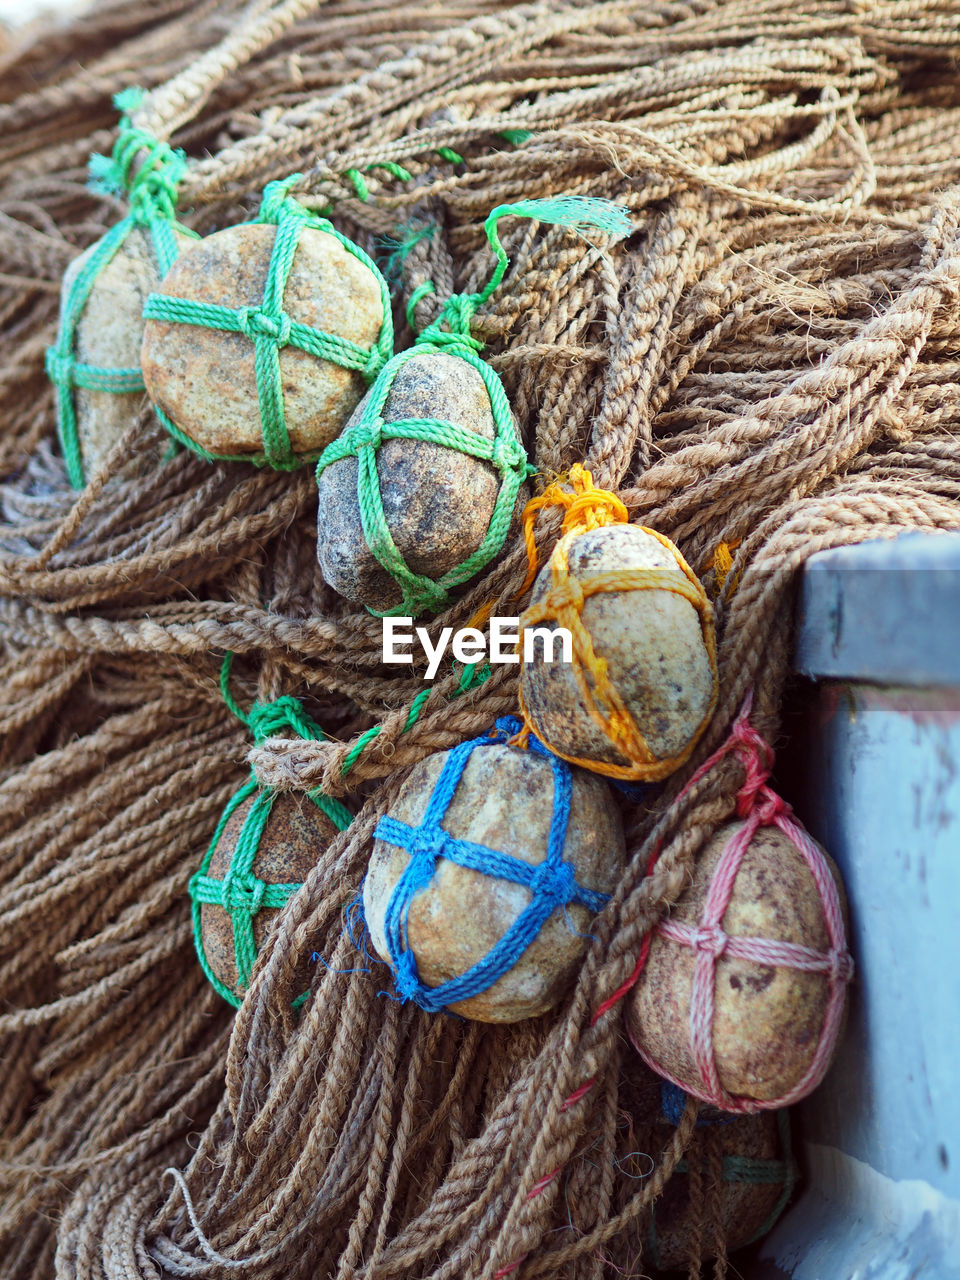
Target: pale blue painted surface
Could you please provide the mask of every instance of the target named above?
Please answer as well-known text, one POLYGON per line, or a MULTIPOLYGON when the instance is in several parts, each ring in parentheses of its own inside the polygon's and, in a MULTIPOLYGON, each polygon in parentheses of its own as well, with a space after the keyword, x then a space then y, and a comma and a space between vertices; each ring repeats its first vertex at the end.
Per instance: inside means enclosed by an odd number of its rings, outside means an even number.
POLYGON ((797 665, 820 682, 803 696, 802 728, 791 746, 794 803, 801 818, 839 864, 850 898, 852 950, 858 967, 846 1037, 825 1083, 802 1107, 802 1131, 808 1167, 808 1190, 761 1249, 760 1258, 742 1273, 750 1280, 789 1276, 796 1280, 960 1280, 960 840, 960 680, 960 579, 957 539, 910 539, 892 543, 900 573, 878 574, 877 545, 845 551, 846 581, 837 562, 807 574, 797 665), (884 688, 883 638, 894 634, 896 614, 926 598, 922 617, 912 617, 909 630, 923 651, 910 660, 899 641, 890 643, 887 683, 884 688), (864 583, 878 582, 874 607, 865 609, 864 583), (830 617, 840 622, 831 635, 822 631, 830 617), (924 567, 911 576, 911 558, 924 567))

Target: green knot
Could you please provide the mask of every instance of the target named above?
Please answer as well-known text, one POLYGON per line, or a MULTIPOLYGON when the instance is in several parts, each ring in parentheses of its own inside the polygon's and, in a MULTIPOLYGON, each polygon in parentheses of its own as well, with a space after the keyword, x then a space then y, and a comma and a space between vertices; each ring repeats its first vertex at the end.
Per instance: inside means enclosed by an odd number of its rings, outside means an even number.
POLYGON ((252 872, 235 873, 232 863, 221 884, 221 904, 225 910, 233 914, 240 913, 251 917, 257 915, 261 909, 267 884, 252 872))
POLYGON ((478 353, 483 350, 484 344, 467 332, 454 332, 439 328, 439 320, 424 329, 417 339, 417 346, 431 345, 443 353, 461 357, 464 351, 478 353))
POLYGON ((289 316, 283 312, 277 316, 269 314, 261 308, 246 305, 237 311, 237 321, 239 330, 251 340, 263 336, 274 340, 278 348, 282 348, 289 344, 291 336, 292 322, 289 316))
POLYGON ((270 737, 289 736, 285 731, 292 730, 294 735, 308 740, 319 740, 325 736, 320 726, 305 712, 301 703, 297 698, 288 695, 268 703, 254 702, 245 719, 257 745, 270 737))
POLYGON ((516 436, 498 435, 493 439, 491 463, 502 473, 517 468, 522 464, 525 469, 536 471, 528 466, 526 453, 516 436))
POLYGON ((382 435, 385 422, 382 417, 377 417, 369 421, 360 421, 342 435, 348 448, 355 452, 362 448, 369 447, 376 451, 381 446, 383 437, 382 435))
POLYGON ((279 223, 281 219, 293 217, 311 221, 314 225, 326 223, 326 219, 320 218, 296 199, 288 194, 289 190, 303 179, 303 173, 295 173, 283 179, 272 181, 266 185, 256 220, 262 223, 279 223))
MULTIPOLYGON (((89 188, 96 193, 128 197, 133 220, 143 226, 158 217, 172 220, 175 215, 178 187, 187 170, 187 161, 184 151, 173 148, 166 142, 131 124, 129 116, 124 114, 110 158, 95 153, 89 160, 89 188)), ((132 109, 136 99, 130 95, 118 95, 117 103, 132 109)))
POLYGON ((67 386, 71 385, 73 372, 76 362, 75 356, 70 352, 65 353, 57 346, 50 346, 45 353, 45 370, 50 381, 57 385, 67 386))

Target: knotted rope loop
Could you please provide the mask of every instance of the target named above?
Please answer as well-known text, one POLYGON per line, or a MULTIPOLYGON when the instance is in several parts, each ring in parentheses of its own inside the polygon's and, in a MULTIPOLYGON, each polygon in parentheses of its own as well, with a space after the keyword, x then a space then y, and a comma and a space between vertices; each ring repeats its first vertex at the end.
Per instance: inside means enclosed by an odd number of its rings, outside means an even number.
POLYGON ((727 948, 728 938, 718 924, 707 925, 696 930, 692 940, 694 950, 700 953, 704 953, 714 960, 718 959, 727 948))
POLYGON ((254 342, 259 337, 265 337, 274 341, 278 349, 285 347, 291 340, 292 320, 285 312, 276 316, 267 313, 262 308, 252 307, 241 307, 237 313, 237 323, 240 331, 254 342))
POLYGON ((360 374, 366 383, 373 382, 393 353, 392 309, 387 285, 377 266, 360 247, 336 230, 328 220, 316 215, 287 193, 303 176, 295 174, 266 186, 255 224, 275 226, 276 231, 261 303, 233 308, 155 293, 147 297, 144 318, 244 334, 255 346, 255 374, 263 443, 262 453, 228 454, 209 452, 191 438, 161 410, 156 411, 161 422, 176 441, 207 460, 243 461, 280 470, 292 470, 318 460, 322 450, 299 454, 293 451, 286 419, 285 395, 280 363, 280 350, 290 347, 360 374), (378 338, 369 348, 293 319, 283 308, 284 295, 303 231, 308 229, 328 234, 372 273, 379 290, 383 318, 378 338))
POLYGON ((222 881, 221 904, 231 914, 244 913, 254 917, 261 908, 267 886, 265 882, 252 873, 240 874, 231 867, 222 881))
POLYGON ((547 508, 561 508, 565 513, 560 533, 581 532, 628 521, 628 512, 621 499, 610 491, 594 486, 591 472, 579 463, 573 466, 567 477, 560 477, 549 484, 540 495, 534 497, 526 504, 522 517, 522 526, 528 560, 528 569, 524 582, 517 594, 522 595, 531 587, 537 572, 538 560, 534 531, 537 514, 547 508))
POLYGON ((398 999, 414 1001, 427 1011, 439 1011, 488 989, 515 965, 552 913, 575 902, 597 913, 610 896, 578 884, 574 867, 563 858, 570 813, 572 782, 570 769, 533 738, 529 746, 549 762, 554 784, 554 802, 545 858, 537 866, 498 850, 453 836, 441 825, 473 753, 486 747, 511 742, 521 727, 516 717, 498 719, 494 731, 461 744, 448 753, 420 824, 414 827, 389 815, 381 818, 374 832, 376 838, 408 852, 410 859, 389 899, 385 916, 385 930, 398 999), (417 894, 429 887, 440 857, 493 877, 521 884, 531 892, 531 900, 487 955, 460 975, 432 989, 421 982, 408 937, 409 908, 417 894))
MULTIPOLYGON (((611 764, 566 754, 549 742, 548 748, 569 762, 622 781, 656 782, 685 764, 712 715, 716 703, 717 672, 714 612, 703 588, 675 545, 655 530, 638 526, 667 550, 676 562, 676 569, 636 569, 591 573, 581 580, 570 574, 569 553, 575 539, 588 531, 628 521, 626 508, 617 495, 594 486, 589 470, 577 464, 565 480, 557 480, 524 508, 523 528, 528 558, 528 571, 521 593, 531 586, 537 569, 537 552, 533 529, 538 512, 548 507, 560 507, 565 512, 560 540, 550 558, 550 584, 542 599, 526 608, 520 619, 520 640, 527 629, 545 621, 569 630, 572 639, 573 671, 584 705, 593 721, 628 763, 611 764), (653 752, 611 678, 605 658, 597 650, 582 617, 585 600, 600 593, 659 589, 685 598, 697 612, 713 678, 713 692, 709 706, 687 746, 675 756, 660 758, 653 752)), ((520 693, 520 709, 528 729, 536 731, 520 693)))

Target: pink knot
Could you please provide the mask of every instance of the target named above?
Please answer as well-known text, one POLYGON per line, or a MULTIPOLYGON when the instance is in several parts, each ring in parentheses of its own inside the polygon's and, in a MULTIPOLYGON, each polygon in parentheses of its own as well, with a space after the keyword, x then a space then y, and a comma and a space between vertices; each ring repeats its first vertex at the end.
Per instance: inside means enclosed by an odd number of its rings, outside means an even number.
POLYGON ((724 953, 729 938, 717 924, 710 926, 700 926, 692 937, 694 948, 697 952, 704 952, 712 956, 715 961, 724 953))
POLYGON ((845 950, 841 951, 834 950, 829 953, 830 957, 830 967, 828 973, 830 984, 835 985, 840 983, 847 984, 853 977, 853 962, 849 952, 845 950))
POLYGON ((762 782, 753 791, 748 792, 746 786, 739 791, 737 810, 739 816, 746 817, 752 813, 756 814, 760 825, 766 826, 773 825, 777 817, 791 813, 790 807, 780 796, 762 782))

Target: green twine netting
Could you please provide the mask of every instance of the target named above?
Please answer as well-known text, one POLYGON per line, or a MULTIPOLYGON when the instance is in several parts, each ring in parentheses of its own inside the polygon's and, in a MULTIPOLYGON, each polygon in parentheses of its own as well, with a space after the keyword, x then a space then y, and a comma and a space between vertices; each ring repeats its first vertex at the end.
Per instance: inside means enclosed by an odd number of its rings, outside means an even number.
MULTIPOLYGON (((298 883, 272 883, 263 881, 253 870, 261 839, 278 793, 261 786, 252 772, 249 781, 231 798, 224 810, 198 871, 190 879, 188 889, 192 904, 193 936, 200 965, 216 992, 237 1008, 242 999, 214 973, 207 957, 202 937, 201 908, 205 905, 218 906, 230 914, 233 931, 234 955, 240 991, 248 989, 257 951, 252 921, 262 909, 282 909, 302 886, 298 883), (256 797, 247 812, 226 875, 221 881, 206 874, 224 830, 236 810, 252 796, 256 797)), ((245 715, 228 690, 233 653, 226 654, 221 672, 221 687, 227 707, 250 729, 256 744, 273 736, 294 734, 304 739, 322 740, 325 736, 321 728, 304 710, 298 698, 287 696, 268 703, 255 703, 245 715)), ((306 794, 340 831, 347 829, 353 817, 341 802, 315 790, 306 794)), ((293 1003, 298 1008, 306 998, 306 992, 293 1003)))
POLYGON ((192 238, 200 238, 176 221, 177 188, 187 169, 185 154, 132 125, 129 116, 140 100, 143 91, 136 89, 117 94, 113 103, 124 112, 111 156, 91 155, 89 188, 99 194, 126 195, 131 211, 94 245, 62 302, 57 342, 46 352, 46 371, 55 388, 58 434, 71 486, 82 489, 86 481, 80 447, 74 391, 80 389, 118 394, 142 393, 145 389, 140 367, 112 368, 79 362, 76 355, 76 331, 96 281, 137 227, 149 233, 158 273, 162 279, 179 255, 175 231, 192 238))
POLYGON ((300 455, 293 452, 286 421, 280 352, 286 345, 360 374, 368 384, 373 382, 393 352, 393 326, 388 286, 374 262, 360 247, 336 230, 327 219, 314 214, 286 193, 303 175, 295 174, 267 185, 255 225, 275 225, 276 232, 262 300, 259 306, 230 307, 157 294, 148 297, 143 316, 147 319, 243 334, 254 343, 256 383, 263 437, 263 453, 224 454, 208 451, 191 438, 158 407, 157 415, 173 439, 208 461, 241 461, 288 471, 316 461, 321 451, 300 455), (283 309, 284 294, 302 233, 307 228, 328 233, 372 272, 379 288, 384 319, 376 343, 369 348, 292 319, 283 309))
MULTIPOLYGON (((761 1226, 737 1248, 743 1248, 765 1237, 771 1231, 791 1199, 797 1180, 797 1168, 793 1157, 789 1111, 784 1107, 775 1113, 782 1154, 781 1158, 754 1157, 732 1154, 722 1156, 722 1178, 723 1184, 777 1185, 782 1188, 777 1200, 761 1226)), ((653 1265, 658 1268, 662 1266, 656 1227, 656 1208, 650 1215, 647 1237, 653 1265)), ((678 1162, 675 1172, 679 1174, 689 1173, 689 1162, 684 1159, 678 1162)))
POLYGON ((511 215, 569 227, 582 234, 595 229, 616 237, 628 234, 633 228, 625 209, 604 200, 576 196, 499 205, 487 217, 484 230, 498 261, 490 280, 481 292, 450 297, 439 319, 420 334, 413 348, 395 356, 383 367, 361 406, 356 420, 322 452, 316 471, 318 481, 326 467, 352 455, 358 459, 357 492, 363 533, 370 552, 401 588, 401 602, 387 611, 368 610, 377 616, 415 616, 426 611, 438 611, 451 603, 451 591, 473 577, 499 553, 508 534, 520 485, 537 468, 530 466, 516 429, 506 392, 497 374, 478 354, 484 345, 470 334, 471 319, 502 282, 509 260, 497 233, 498 220, 511 215), (493 512, 481 544, 464 560, 437 579, 413 572, 396 546, 385 517, 376 460, 377 451, 386 440, 411 439, 447 447, 492 465, 500 474, 500 487, 493 512), (424 354, 450 354, 470 364, 482 377, 489 396, 494 424, 494 437, 487 438, 451 422, 434 418, 414 418, 385 422, 382 412, 398 371, 410 360, 424 354))

